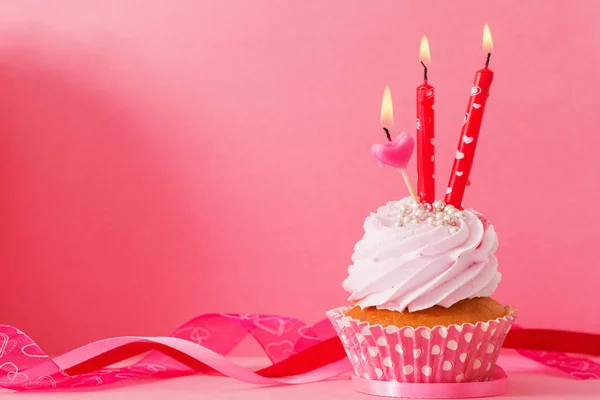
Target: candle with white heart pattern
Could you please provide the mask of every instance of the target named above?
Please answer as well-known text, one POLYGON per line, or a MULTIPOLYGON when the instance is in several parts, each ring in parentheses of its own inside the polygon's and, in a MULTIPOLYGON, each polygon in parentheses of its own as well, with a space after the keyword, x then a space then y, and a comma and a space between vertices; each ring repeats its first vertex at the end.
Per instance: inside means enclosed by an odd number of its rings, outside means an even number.
POLYGON ((485 67, 476 72, 472 88, 470 94, 466 113, 463 120, 463 124, 452 170, 446 191, 445 202, 458 208, 462 208, 462 202, 465 190, 469 183, 469 178, 472 167, 484 112, 494 74, 489 68, 489 62, 493 45, 489 26, 485 24, 483 35, 483 48, 487 55, 485 67))
POLYGON ((435 183, 434 130, 434 87, 428 83, 427 76, 428 67, 431 61, 429 46, 427 38, 423 35, 420 48, 420 61, 424 69, 424 82, 417 87, 417 118, 416 122, 417 136, 417 162, 418 184, 418 193, 420 200, 431 204, 435 199, 435 183))

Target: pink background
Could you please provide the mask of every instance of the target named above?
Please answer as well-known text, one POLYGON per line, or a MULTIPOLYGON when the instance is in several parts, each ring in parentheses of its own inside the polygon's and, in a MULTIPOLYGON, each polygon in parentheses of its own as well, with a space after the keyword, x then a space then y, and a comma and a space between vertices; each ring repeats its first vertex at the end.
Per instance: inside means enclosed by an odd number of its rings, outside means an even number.
POLYGON ((431 83, 437 87, 436 109, 438 194, 445 188, 474 71, 484 63, 480 47, 482 24, 490 23, 496 48, 491 64, 496 73, 465 206, 475 206, 494 222, 502 240, 499 255, 504 278, 496 298, 519 307, 521 324, 533 327, 563 327, 600 332, 600 320, 589 307, 596 302, 600 271, 597 259, 600 188, 597 176, 600 114, 595 97, 600 88, 600 15, 594 1, 467 1, 455 2, 391 1, 275 1, 14 0, 2 2, 0 17, 0 181, 2 185, 0 322, 17 325, 53 353, 96 339, 123 334, 165 334, 195 314, 214 311, 281 313, 315 321, 330 307, 346 304, 342 285, 354 243, 360 238, 364 216, 384 202, 407 195, 397 172, 379 169, 369 155, 369 145, 385 140, 378 123, 381 94, 386 83, 393 89, 397 126, 414 134, 415 90, 422 75, 417 61, 420 36, 427 33, 432 49, 431 83))

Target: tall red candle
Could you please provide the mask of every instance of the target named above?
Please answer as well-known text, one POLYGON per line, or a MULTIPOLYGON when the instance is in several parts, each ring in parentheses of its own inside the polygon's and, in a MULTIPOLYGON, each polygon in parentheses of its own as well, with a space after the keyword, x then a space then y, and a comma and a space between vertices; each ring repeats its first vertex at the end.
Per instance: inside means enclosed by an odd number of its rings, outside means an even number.
POLYGON ((420 49, 420 61, 424 68, 424 82, 417 87, 417 117, 416 121, 417 137, 417 152, 418 194, 421 201, 432 203, 435 199, 435 186, 434 125, 434 87, 429 84, 427 80, 427 70, 430 63, 430 54, 428 41, 425 35, 422 39, 420 49))
POLYGON ((468 103, 467 110, 464 117, 462 129, 448 186, 446 191, 445 202, 458 208, 462 208, 462 202, 465 190, 469 183, 469 178, 472 167, 484 112, 494 74, 489 68, 489 62, 492 48, 493 48, 489 27, 485 25, 484 30, 483 49, 488 53, 485 67, 476 72, 468 103))

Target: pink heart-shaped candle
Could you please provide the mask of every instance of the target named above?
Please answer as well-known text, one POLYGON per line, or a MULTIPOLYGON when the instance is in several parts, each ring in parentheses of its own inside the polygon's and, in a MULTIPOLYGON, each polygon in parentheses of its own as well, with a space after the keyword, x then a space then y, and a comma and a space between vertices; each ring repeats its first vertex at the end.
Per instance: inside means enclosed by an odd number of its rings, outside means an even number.
POLYGON ((411 135, 403 132, 393 141, 383 144, 376 144, 372 145, 371 150, 373 155, 380 163, 399 169, 405 169, 411 157, 414 150, 415 142, 411 135))

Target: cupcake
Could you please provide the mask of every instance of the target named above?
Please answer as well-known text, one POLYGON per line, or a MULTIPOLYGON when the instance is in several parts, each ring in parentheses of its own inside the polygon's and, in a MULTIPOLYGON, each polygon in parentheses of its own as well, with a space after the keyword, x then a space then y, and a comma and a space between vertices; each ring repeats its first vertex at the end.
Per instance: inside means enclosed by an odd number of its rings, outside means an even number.
POLYGON ((387 203, 365 219, 363 238, 356 244, 348 276, 343 283, 352 305, 331 310, 327 313, 343 344, 357 377, 364 380, 424 383, 448 383, 486 381, 491 378, 501 346, 517 314, 514 310, 497 302, 491 298, 501 279, 496 256, 498 241, 494 227, 480 214, 473 210, 459 210, 438 200, 431 204, 418 204, 411 198, 387 203))

